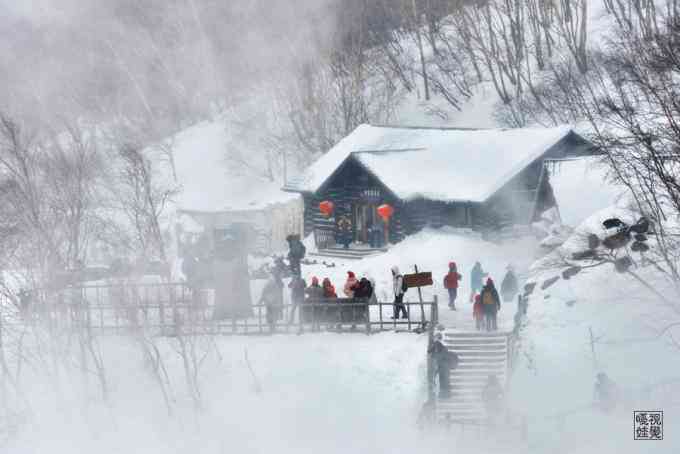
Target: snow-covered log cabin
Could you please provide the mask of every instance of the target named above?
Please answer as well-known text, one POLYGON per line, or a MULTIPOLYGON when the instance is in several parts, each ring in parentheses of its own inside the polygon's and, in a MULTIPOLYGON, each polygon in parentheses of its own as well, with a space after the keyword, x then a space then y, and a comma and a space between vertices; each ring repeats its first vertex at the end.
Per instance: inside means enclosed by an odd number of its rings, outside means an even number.
POLYGON ((480 230, 490 230, 513 224, 529 224, 555 203, 544 161, 593 154, 593 145, 568 127, 508 129, 477 129, 377 126, 364 124, 357 128, 311 166, 298 178, 288 183, 283 190, 302 194, 304 201, 304 235, 314 233, 319 247, 331 246, 338 233, 339 219, 349 219, 351 226, 351 239, 354 244, 368 243, 374 230, 388 231, 389 242, 395 243, 428 225, 437 227, 445 225, 480 230), (386 226, 376 209, 382 204, 390 204, 394 212, 386 226), (330 217, 321 212, 320 203, 324 201, 332 202, 333 212, 330 217))

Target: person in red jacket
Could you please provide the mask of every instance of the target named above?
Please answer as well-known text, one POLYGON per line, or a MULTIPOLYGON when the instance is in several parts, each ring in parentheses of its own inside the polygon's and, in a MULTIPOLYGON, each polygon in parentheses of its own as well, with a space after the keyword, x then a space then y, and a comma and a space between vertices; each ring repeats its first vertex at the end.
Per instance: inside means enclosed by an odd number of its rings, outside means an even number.
POLYGON ((482 303, 480 294, 476 294, 474 297, 473 313, 473 317, 475 321, 476 329, 481 332, 484 320, 484 308, 482 303))
POLYGON ((336 293, 335 288, 332 284, 329 278, 324 278, 323 283, 322 281, 323 293, 323 297, 326 298, 337 298, 337 294, 336 293))
POLYGON ((355 275, 352 271, 347 271, 348 276, 345 284, 343 290, 344 293, 347 298, 354 298, 354 292, 358 286, 359 282, 355 275))
POLYGON ((457 266, 455 262, 449 262, 449 271, 444 278, 444 287, 448 290, 449 298, 449 306, 451 310, 456 310, 455 301, 457 297, 457 293, 459 285, 459 281, 462 279, 462 275, 457 272, 457 266))

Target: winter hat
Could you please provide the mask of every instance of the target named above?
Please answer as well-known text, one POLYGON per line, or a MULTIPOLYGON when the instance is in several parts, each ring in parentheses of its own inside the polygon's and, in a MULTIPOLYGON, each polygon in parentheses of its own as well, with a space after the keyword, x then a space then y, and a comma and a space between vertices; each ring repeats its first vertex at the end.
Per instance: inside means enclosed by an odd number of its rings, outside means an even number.
POLYGON ((457 267, 455 262, 449 262, 448 267, 449 265, 449 269, 456 269, 457 267))
POLYGON ((493 285, 494 283, 494 282, 490 276, 488 279, 487 277, 487 281, 486 284, 489 285, 493 285))
POLYGON ((312 279, 312 285, 318 285, 319 283, 318 278, 315 276, 313 276, 312 279))
POLYGON ((348 276, 351 278, 355 278, 355 276, 354 272, 350 271, 347 271, 348 276))

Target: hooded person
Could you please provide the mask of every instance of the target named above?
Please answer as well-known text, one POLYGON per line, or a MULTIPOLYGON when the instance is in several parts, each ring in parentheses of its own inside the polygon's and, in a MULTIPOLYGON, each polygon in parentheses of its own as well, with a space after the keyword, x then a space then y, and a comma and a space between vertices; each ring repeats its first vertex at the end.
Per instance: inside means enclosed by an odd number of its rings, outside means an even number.
POLYGON ((485 386, 482 391, 482 400, 485 406, 488 418, 493 421, 497 419, 502 408, 503 394, 504 394, 503 389, 498 379, 495 375, 490 375, 485 386))
POLYGON ((449 351, 443 342, 443 336, 441 332, 437 332, 434 336, 433 341, 429 347, 428 352, 432 357, 435 362, 436 370, 439 380, 439 398, 446 398, 450 397, 450 371, 457 366, 458 358, 454 352, 449 351))
POLYGON ((500 309, 500 298, 498 292, 492 279, 488 277, 486 284, 482 289, 480 295, 480 299, 482 303, 486 320, 486 327, 487 331, 497 330, 497 313, 500 309))
POLYGON ((392 318, 396 320, 399 318, 399 314, 402 313, 402 319, 407 319, 408 315, 405 307, 403 303, 403 299, 405 291, 405 287, 403 277, 399 272, 399 268, 395 266, 391 269, 393 281, 394 305, 394 314, 392 318))
POLYGON ((335 305, 337 297, 336 291, 329 278, 325 277, 322 282, 323 294, 323 299, 327 306, 320 307, 320 318, 327 323, 333 323, 337 321, 339 317, 337 306, 335 305))
POLYGON ((462 279, 462 275, 457 272, 457 266, 455 262, 450 262, 448 266, 449 266, 449 271, 444 278, 443 283, 448 292, 449 298, 449 306, 452 310, 456 310, 455 301, 457 297, 457 293, 459 285, 459 281, 462 279))
POLYGON ((304 301, 305 297, 306 289, 306 284, 305 280, 297 276, 293 276, 288 286, 291 291, 291 301, 292 305, 291 310, 289 317, 289 323, 293 323, 294 318, 296 310, 304 301))
POLYGON ((504 302, 511 302, 514 298, 518 291, 518 281, 513 268, 510 264, 503 280, 501 284, 501 293, 504 302))
MULTIPOLYGON (((314 276, 311 280, 311 284, 304 290, 307 297, 307 302, 311 304, 317 304, 321 303, 324 296, 324 290, 319 283, 318 277, 314 276)), ((304 319, 309 321, 310 317, 315 326, 319 320, 319 316, 320 312, 318 306, 313 306, 311 307, 303 308, 304 319)))
POLYGON ((277 273, 273 273, 265 285, 259 303, 265 305, 266 311, 266 319, 271 331, 273 331, 277 320, 281 319, 283 311, 283 283, 280 277, 277 273))
POLYGON ((481 301, 481 297, 478 293, 474 297, 473 312, 473 317, 475 321, 476 330, 480 331, 482 330, 484 319, 484 310, 483 305, 481 301))
POLYGON ((306 249, 304 245, 300 239, 300 235, 288 235, 286 239, 289 245, 289 250, 288 257, 290 265, 291 274, 299 277, 301 274, 300 262, 304 257, 306 253, 306 249))
POLYGON ((603 371, 597 374, 594 390, 594 397, 595 403, 603 412, 610 412, 615 408, 617 399, 618 390, 614 382, 603 371))
POLYGON ((347 271, 348 276, 343 289, 343 292, 347 298, 354 298, 354 294, 359 282, 355 275, 353 271, 347 271))
POLYGON ((370 299, 373 294, 373 289, 372 284, 368 278, 362 277, 358 283, 354 291, 354 298, 361 298, 370 299))
POLYGON ((335 288, 332 284, 329 278, 324 278, 323 282, 322 283, 323 293, 323 297, 326 298, 337 298, 337 294, 336 293, 335 288))
POLYGON ((475 294, 479 292, 483 285, 482 283, 484 277, 488 276, 488 273, 483 270, 481 264, 477 261, 474 265, 470 273, 470 282, 471 288, 470 301, 472 301, 475 294))

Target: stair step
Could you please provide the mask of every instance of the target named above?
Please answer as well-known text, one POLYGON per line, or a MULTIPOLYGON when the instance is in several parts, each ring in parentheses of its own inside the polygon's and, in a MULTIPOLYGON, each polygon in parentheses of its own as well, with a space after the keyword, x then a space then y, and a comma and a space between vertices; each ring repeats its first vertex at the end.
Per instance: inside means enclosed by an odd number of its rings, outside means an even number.
POLYGON ((448 349, 456 352, 477 351, 496 351, 505 352, 506 348, 505 344, 493 345, 458 345, 445 343, 448 349))
POLYGON ((455 352, 458 356, 460 360, 470 359, 475 358, 483 359, 487 358, 492 359, 498 358, 503 359, 507 356, 507 352, 503 351, 463 351, 459 352, 455 352))
POLYGON ((460 347, 478 346, 481 347, 503 347, 507 345, 505 340, 496 339, 490 340, 485 340, 480 342, 474 339, 444 339, 444 344, 451 345, 457 348, 460 347))
POLYGON ((489 375, 494 375, 500 380, 502 380, 504 374, 498 374, 494 372, 490 373, 472 373, 474 374, 459 373, 456 371, 451 371, 450 376, 451 380, 470 380, 475 379, 488 380, 489 375))
POLYGON ((505 337, 510 334, 509 332, 499 331, 461 331, 449 330, 444 332, 444 336, 454 338, 492 338, 505 337))

